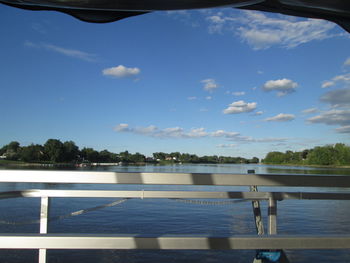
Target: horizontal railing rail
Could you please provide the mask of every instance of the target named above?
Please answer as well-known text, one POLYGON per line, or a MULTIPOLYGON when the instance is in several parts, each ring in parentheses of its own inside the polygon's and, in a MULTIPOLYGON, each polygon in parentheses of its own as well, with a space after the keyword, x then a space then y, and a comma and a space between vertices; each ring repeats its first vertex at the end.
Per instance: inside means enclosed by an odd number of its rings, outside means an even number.
MULTIPOLYGON (((56 171, 10 170, 0 170, 0 183, 48 183, 71 184, 110 184, 167 185, 189 186, 194 185, 223 186, 249 186, 251 191, 213 191, 212 187, 207 191, 197 191, 192 188, 183 187, 179 190, 73 190, 27 189, 15 191, 0 192, 0 199, 17 198, 21 197, 30 198, 41 198, 40 221, 40 234, 23 234, 19 233, 7 234, 0 234, 0 249, 39 249, 39 263, 46 263, 46 249, 247 249, 270 250, 274 251, 288 249, 350 249, 350 235, 292 236, 294 235, 284 236, 277 235, 277 201, 292 199, 305 200, 350 200, 350 180, 350 176, 328 175, 303 175, 237 174, 189 173, 128 173, 106 172, 56 171), (255 222, 258 235, 252 236, 216 237, 194 236, 149 236, 145 237, 140 235, 76 234, 48 234, 48 227, 49 221, 56 218, 49 218, 50 198, 77 198, 124 198, 109 204, 78 211, 57 218, 79 215, 85 212, 119 204, 131 198, 158 198, 179 199, 186 201, 196 199, 239 199, 252 201, 255 222), (264 235, 264 228, 261 215, 259 201, 268 201, 268 235, 264 235), (323 188, 321 192, 301 191, 271 191, 270 188, 277 189, 284 187, 303 187, 323 188), (268 186, 269 191, 258 192, 257 186, 268 186)), ((286 257, 282 257, 281 263, 289 262, 286 257)), ((256 258, 253 262, 260 262, 256 258)), ((123 185, 123 189, 128 187, 123 185)))
POLYGON ((333 187, 350 188, 350 176, 343 176, 303 175, 282 175, 260 174, 225 174, 203 173, 132 173, 104 172, 49 171, 17 170, 0 170, 0 182, 46 183, 65 183, 98 184, 125 184, 184 185, 211 185, 234 186, 249 186, 253 185, 260 186, 270 186, 307 187, 333 187))
POLYGON ((334 236, 330 235, 326 236, 321 235, 305 236, 271 236, 261 237, 253 236, 217 237, 175 236, 147 237, 133 235, 95 234, 48 234, 44 235, 36 234, 0 234, 0 249, 10 249, 15 247, 21 249, 170 249, 168 250, 176 249, 187 250, 218 249, 222 250, 227 249, 231 250, 252 249, 350 249, 350 235, 338 236, 334 236))
POLYGON ((0 199, 27 197, 68 197, 75 198, 79 197, 84 198, 88 197, 95 198, 138 198, 142 199, 153 198, 160 198, 175 199, 180 198, 197 199, 236 199, 259 200, 266 200, 273 199, 279 201, 291 199, 306 200, 350 200, 350 193, 331 193, 309 192, 232 192, 221 192, 199 191, 156 191, 148 190, 134 191, 94 190, 51 190, 31 189, 27 190, 6 192, 0 192, 0 199))

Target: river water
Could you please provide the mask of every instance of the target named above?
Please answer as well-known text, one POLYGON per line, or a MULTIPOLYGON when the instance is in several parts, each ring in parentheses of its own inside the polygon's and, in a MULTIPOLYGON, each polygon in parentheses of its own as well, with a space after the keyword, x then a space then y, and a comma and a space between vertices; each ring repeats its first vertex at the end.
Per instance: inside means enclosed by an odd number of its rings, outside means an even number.
MULTIPOLYGON (((131 199, 117 205, 89 211, 78 216, 69 216, 50 222, 49 233, 101 233, 159 235, 170 234, 225 236, 252 234, 256 234, 252 213, 251 202, 237 202, 227 203, 209 202, 205 204, 191 203, 180 200, 158 199, 131 199)), ((208 251, 193 250, 189 251, 169 250, 165 251, 147 250, 63 250, 48 250, 48 258, 50 263, 66 262, 105 262, 128 263, 181 262, 222 263, 231 262, 253 262, 255 251, 250 250, 238 251, 226 251, 222 250, 208 251)), ((278 203, 278 234, 350 234, 350 201, 286 200, 278 203)), ((254 169, 256 173, 273 174, 321 174, 350 175, 350 169, 335 169, 254 165, 197 165, 141 166, 120 166, 84 168, 78 170, 90 170, 124 172, 170 172, 211 173, 245 173, 249 170, 254 169)), ((39 216, 39 198, 20 198, 0 200, 0 233, 39 233, 39 225, 34 222, 39 216)), ((247 187, 176 186, 128 185, 101 185, 79 184, 69 185, 47 184, 2 183, 0 187, 0 191, 9 191, 40 188, 49 189, 89 189, 124 190, 178 190, 182 189, 204 191, 248 191, 247 187)), ((286 252, 291 263, 308 263, 312 262, 325 263, 343 263, 350 262, 350 250, 324 250, 320 251, 312 250, 290 250, 286 252)), ((104 198, 99 199, 87 198, 53 198, 51 205, 50 217, 68 215, 72 212, 104 205, 116 201, 116 199, 104 198)), ((33 250, 0 250, 0 262, 37 262, 38 251, 33 250)), ((320 189, 314 188, 296 189, 284 187, 273 191, 335 191, 349 192, 350 189, 320 189)), ((267 222, 267 203, 262 201, 263 222, 267 222)), ((273 189, 262 186, 259 190, 266 191, 273 189)))

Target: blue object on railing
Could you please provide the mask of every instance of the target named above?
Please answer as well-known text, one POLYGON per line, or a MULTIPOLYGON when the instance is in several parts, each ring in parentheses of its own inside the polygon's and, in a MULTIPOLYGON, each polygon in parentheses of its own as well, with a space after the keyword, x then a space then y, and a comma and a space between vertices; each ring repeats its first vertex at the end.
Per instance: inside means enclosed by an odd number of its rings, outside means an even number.
POLYGON ((279 251, 273 251, 259 250, 256 255, 256 259, 262 259, 264 263, 278 263, 281 256, 281 252, 279 251))

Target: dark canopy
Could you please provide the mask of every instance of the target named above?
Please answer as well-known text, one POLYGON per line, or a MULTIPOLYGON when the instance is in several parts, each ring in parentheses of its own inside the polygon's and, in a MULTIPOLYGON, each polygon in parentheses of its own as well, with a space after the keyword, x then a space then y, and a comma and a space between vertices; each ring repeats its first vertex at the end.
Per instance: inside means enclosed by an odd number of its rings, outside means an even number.
POLYGON ((71 15, 81 20, 89 22, 99 22, 99 23, 116 21, 121 19, 154 11, 165 10, 177 10, 221 7, 229 7, 252 10, 257 10, 311 18, 320 18, 335 22, 350 32, 350 0, 83 0, 0 0, 0 3, 15 7, 32 10, 53 10, 63 12, 71 15))

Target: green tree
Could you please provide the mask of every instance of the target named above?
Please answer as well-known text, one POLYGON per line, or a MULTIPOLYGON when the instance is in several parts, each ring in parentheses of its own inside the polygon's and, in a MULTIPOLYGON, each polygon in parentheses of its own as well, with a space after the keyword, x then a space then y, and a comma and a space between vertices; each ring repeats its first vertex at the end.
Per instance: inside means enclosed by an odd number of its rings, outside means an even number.
POLYGON ((153 153, 153 155, 154 159, 158 160, 158 159, 162 161, 165 160, 168 154, 167 154, 163 152, 157 152, 153 153))
POLYGON ((48 139, 44 145, 44 152, 47 160, 54 162, 62 162, 64 159, 64 148, 63 144, 60 140, 54 139, 48 139))
POLYGON ((334 146, 329 146, 317 147, 316 147, 309 153, 308 158, 308 163, 314 165, 332 165, 336 164, 336 160, 335 151, 333 147, 334 146))
POLYGON ((131 162, 131 154, 127 151, 123 151, 125 152, 120 152, 119 155, 120 160, 123 162, 127 163, 131 162))
POLYGON ((76 146, 75 142, 71 141, 67 141, 63 143, 63 161, 68 162, 72 162, 76 160, 77 160, 79 154, 79 150, 78 146, 76 146))
POLYGON ((26 147, 22 147, 20 155, 20 159, 23 161, 28 162, 39 162, 44 160, 45 159, 44 152, 44 148, 42 145, 36 144, 37 145, 32 144, 26 147))
POLYGON ((339 165, 350 165, 350 147, 345 145, 346 144, 338 143, 334 145, 334 149, 336 157, 336 164, 339 165))
POLYGON ((145 156, 137 152, 137 153, 131 155, 130 157, 130 161, 133 163, 141 163, 145 162, 145 158, 146 160, 145 156))
POLYGON ((284 163, 285 159, 285 154, 281 152, 275 151, 271 152, 269 152, 264 159, 264 163, 276 164, 280 164, 284 163))
POLYGON ((8 160, 18 160, 20 156, 21 146, 20 148, 20 143, 16 141, 13 141, 6 145, 1 149, 2 154, 4 154, 8 160))
POLYGON ((86 148, 84 147, 81 151, 81 157, 86 161, 95 162, 99 162, 99 153, 95 150, 92 148, 86 148))

